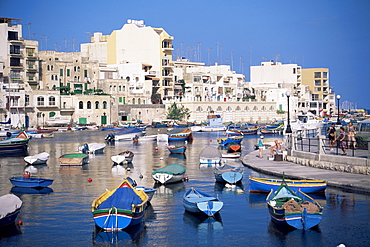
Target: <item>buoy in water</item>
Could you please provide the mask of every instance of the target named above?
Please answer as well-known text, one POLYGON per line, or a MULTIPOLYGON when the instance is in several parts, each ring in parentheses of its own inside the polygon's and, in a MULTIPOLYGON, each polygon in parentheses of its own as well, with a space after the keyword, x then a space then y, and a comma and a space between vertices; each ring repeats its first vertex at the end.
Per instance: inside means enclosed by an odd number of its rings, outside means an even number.
POLYGON ((18 220, 17 224, 18 226, 22 226, 23 224, 22 220, 18 220))
POLYGON ((183 180, 184 182, 188 182, 189 181, 188 177, 184 177, 183 180))
POLYGON ((92 178, 88 178, 88 181, 89 183, 92 182, 92 178))
POLYGON ((158 151, 158 147, 155 147, 155 150, 158 151))

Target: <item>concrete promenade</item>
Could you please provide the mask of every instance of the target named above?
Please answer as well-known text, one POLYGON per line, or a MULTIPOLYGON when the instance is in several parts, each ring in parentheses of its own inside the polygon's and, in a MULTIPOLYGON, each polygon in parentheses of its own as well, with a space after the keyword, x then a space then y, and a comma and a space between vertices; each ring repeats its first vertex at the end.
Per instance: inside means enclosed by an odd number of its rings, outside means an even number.
POLYGON ((267 159, 268 154, 270 150, 263 150, 263 158, 258 158, 259 153, 258 149, 244 156, 242 160, 243 165, 259 172, 280 177, 282 177, 283 172, 286 178, 295 179, 306 179, 325 180, 328 186, 339 188, 349 191, 370 194, 370 176, 368 175, 357 174, 335 171, 304 166, 286 161, 271 161, 267 159))

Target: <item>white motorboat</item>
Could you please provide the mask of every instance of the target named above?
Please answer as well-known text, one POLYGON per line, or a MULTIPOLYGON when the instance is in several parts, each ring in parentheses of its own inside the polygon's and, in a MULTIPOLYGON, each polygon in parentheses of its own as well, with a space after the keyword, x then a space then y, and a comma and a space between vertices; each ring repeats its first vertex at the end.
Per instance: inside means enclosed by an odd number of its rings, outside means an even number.
POLYGON ((34 165, 45 164, 47 162, 50 156, 49 153, 45 152, 40 153, 35 155, 29 156, 24 157, 25 162, 28 162, 26 163, 34 165))

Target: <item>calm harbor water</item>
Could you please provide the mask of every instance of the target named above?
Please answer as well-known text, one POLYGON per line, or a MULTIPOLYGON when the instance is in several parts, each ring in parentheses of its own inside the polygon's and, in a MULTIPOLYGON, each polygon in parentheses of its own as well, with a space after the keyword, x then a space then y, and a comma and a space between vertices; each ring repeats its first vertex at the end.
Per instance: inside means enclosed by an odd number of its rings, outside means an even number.
MULTIPOLYGON (((90 164, 83 167, 60 167, 57 159, 62 154, 76 152, 77 147, 87 142, 104 142, 107 131, 83 131, 71 133, 55 133, 55 138, 31 139, 29 153, 33 155, 44 151, 51 154, 47 165, 35 166, 26 166, 23 157, 0 157, 0 196, 12 192, 19 196, 23 202, 23 207, 17 219, 24 223, 20 228, 0 230, 0 246, 336 246, 342 243, 348 246, 370 246, 370 196, 328 188, 325 195, 314 196, 324 207, 323 219, 317 228, 309 230, 287 230, 272 223, 265 202, 265 195, 248 194, 248 175, 265 176, 245 167, 243 183, 244 194, 236 190, 230 190, 215 182, 212 168, 199 168, 199 154, 206 145, 217 145, 217 137, 223 137, 222 133, 213 132, 207 133, 194 133, 194 143, 187 143, 186 156, 171 155, 164 144, 150 141, 134 144, 130 142, 120 142, 106 147, 104 154, 89 156, 90 164), (184 165, 187 171, 188 182, 156 187, 157 191, 148 210, 143 224, 128 231, 119 232, 115 234, 100 232, 95 229, 91 211, 91 202, 107 189, 112 189, 120 183, 123 177, 123 170, 112 166, 111 156, 125 150, 132 150, 135 154, 131 170, 126 174, 137 181, 138 185, 153 187, 154 182, 150 175, 154 170, 168 164, 177 163, 184 165), (216 195, 225 203, 218 218, 200 218, 185 212, 182 203, 182 197, 185 191, 193 186, 212 195, 216 195), (24 190, 13 188, 8 179, 12 176, 21 176, 25 169, 31 172, 33 176, 55 179, 49 190, 40 191, 24 190), (87 182, 90 177, 93 182, 87 182)), ((244 138, 242 151, 243 155, 253 151, 258 136, 249 136, 244 138)), ((240 161, 226 160, 229 165, 242 166, 240 161)), ((267 141, 282 137, 266 137, 267 141)))

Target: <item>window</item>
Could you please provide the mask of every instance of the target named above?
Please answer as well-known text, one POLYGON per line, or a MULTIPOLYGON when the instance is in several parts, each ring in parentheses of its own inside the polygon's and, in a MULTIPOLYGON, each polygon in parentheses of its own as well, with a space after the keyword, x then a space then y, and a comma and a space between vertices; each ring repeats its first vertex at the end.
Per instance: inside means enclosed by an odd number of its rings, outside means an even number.
POLYGON ((49 105, 51 106, 55 106, 56 105, 56 101, 54 96, 50 96, 49 99, 49 105))
POLYGON ((88 101, 87 104, 87 109, 91 109, 91 101, 88 101))
POLYGON ((63 76, 63 69, 60 69, 60 76, 63 76))
POLYGON ((99 109, 99 101, 96 101, 95 104, 95 109, 99 109))
POLYGON ((321 80, 315 80, 314 83, 315 81, 315 86, 321 86, 321 80))
POLYGON ((132 104, 135 104, 135 98, 132 99, 132 104))
POLYGON ((29 95, 25 95, 25 106, 28 106, 30 104, 29 101, 29 95))
POLYGON ((70 76, 70 69, 67 69, 67 76, 70 76))
POLYGON ((314 91, 317 92, 321 91, 321 87, 316 87, 315 86, 314 91))
POLYGON ((20 58, 12 58, 11 56, 10 61, 10 66, 20 66, 21 65, 20 60, 20 58))
POLYGON ((18 32, 8 31, 8 40, 18 40, 18 32))
POLYGON ((194 82, 200 82, 201 81, 201 77, 199 76, 194 76, 194 82))
POLYGON ((49 117, 53 117, 57 114, 54 112, 50 112, 49 115, 49 117))
POLYGON ((314 72, 314 78, 321 78, 321 72, 314 72))
POLYGON ((105 101, 103 101, 103 109, 107 109, 107 102, 105 101))
POLYGON ((87 74, 87 70, 84 70, 84 77, 88 77, 87 74))
POLYGON ((10 48, 10 54, 20 54, 21 53, 20 50, 20 46, 15 45, 11 45, 10 48))
POLYGON ((83 109, 83 102, 81 101, 79 101, 79 109, 83 109))
POLYGON ((316 101, 319 100, 319 95, 317 94, 312 94, 312 98, 311 99, 312 101, 316 101))
POLYGON ((37 105, 39 106, 43 106, 44 104, 44 97, 40 96, 38 97, 37 98, 37 105))
POLYGON ((26 52, 28 56, 34 56, 35 50, 34 48, 26 48, 26 52))
POLYGON ((323 78, 328 78, 328 72, 323 72, 323 78))

